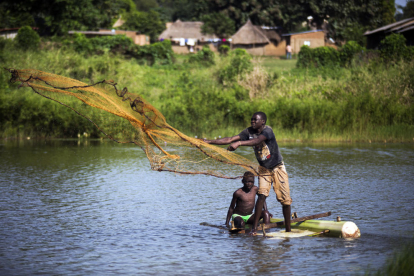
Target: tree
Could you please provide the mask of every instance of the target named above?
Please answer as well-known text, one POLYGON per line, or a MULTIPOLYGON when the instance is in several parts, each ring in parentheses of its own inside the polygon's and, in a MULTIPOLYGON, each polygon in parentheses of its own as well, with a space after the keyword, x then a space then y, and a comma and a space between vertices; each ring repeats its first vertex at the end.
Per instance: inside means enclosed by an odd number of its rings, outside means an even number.
POLYGON ((204 15, 201 20, 205 23, 202 27, 202 32, 205 33, 210 34, 214 34, 221 38, 227 38, 234 34, 235 32, 235 24, 233 20, 223 14, 219 13, 211 13, 213 14, 204 15))
POLYGON ((414 0, 408 0, 405 7, 402 8, 403 14, 401 19, 405 19, 414 17, 414 0))
POLYGON ((151 10, 148 12, 142 12, 135 10, 133 10, 127 13, 124 13, 122 17, 124 18, 125 22, 120 28, 134 30, 138 31, 143 34, 149 35, 152 42, 158 41, 158 36, 165 28, 165 22, 161 20, 160 15, 157 11, 151 10))

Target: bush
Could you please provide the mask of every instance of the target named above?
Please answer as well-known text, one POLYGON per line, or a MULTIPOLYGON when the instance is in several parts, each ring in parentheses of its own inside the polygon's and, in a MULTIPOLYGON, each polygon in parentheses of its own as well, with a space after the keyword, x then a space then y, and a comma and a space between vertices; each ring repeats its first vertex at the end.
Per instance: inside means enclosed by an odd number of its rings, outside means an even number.
POLYGON ((357 42, 353 41, 348 41, 341 49, 340 53, 340 57, 341 65, 343 66, 347 66, 351 64, 352 60, 357 53, 361 53, 363 51, 363 47, 360 46, 357 42))
POLYGON ((16 42, 19 48, 23 49, 24 50, 38 50, 40 45, 40 38, 36 31, 35 31, 29 26, 25 26, 21 28, 20 28, 16 37, 16 42))
POLYGON ((312 49, 308 46, 307 45, 303 45, 300 50, 299 54, 298 55, 298 60, 296 66, 299 68, 307 68, 314 65, 312 49))
POLYGON ((323 46, 325 47, 319 47, 314 49, 313 52, 314 62, 316 67, 328 66, 332 67, 335 66, 339 66, 340 62, 339 53, 337 50, 331 47, 323 46))
POLYGON ((171 45, 171 41, 167 40, 163 40, 165 41, 155 43, 148 45, 142 46, 134 45, 130 53, 132 56, 138 59, 144 59, 148 61, 150 65, 155 64, 171 64, 173 60, 173 56, 174 56, 171 45))
POLYGON ((222 55, 227 56, 230 50, 230 47, 227 45, 221 45, 219 48, 219 53, 222 55))
POLYGON ((243 74, 251 71, 253 67, 251 62, 252 58, 250 54, 249 54, 243 49, 236 49, 231 51, 229 57, 229 63, 220 70, 218 76, 220 83, 228 82, 234 80, 237 76, 241 76, 243 74))
POLYGON ((83 34, 79 33, 74 34, 73 46, 76 51, 80 53, 93 54, 100 54, 106 51, 110 51, 119 53, 124 54, 131 49, 134 45, 133 41, 130 38, 123 35, 108 36, 88 38, 83 34))
POLYGON ((305 45, 301 47, 298 57, 297 68, 319 67, 347 66, 350 65, 354 57, 357 53, 361 53, 363 49, 359 44, 353 41, 348 41, 339 51, 331 47, 320 47, 312 49, 308 46, 305 45))
POLYGON ((391 34, 381 41, 380 48, 380 54, 382 59, 387 62, 395 62, 400 60, 404 58, 404 54, 407 52, 406 40, 404 36, 400 34, 391 34))
POLYGON ((214 65, 215 64, 214 57, 215 59, 215 55, 214 52, 209 48, 210 47, 206 45, 204 46, 203 46, 202 50, 195 54, 190 56, 188 62, 193 62, 200 63, 206 66, 214 65))

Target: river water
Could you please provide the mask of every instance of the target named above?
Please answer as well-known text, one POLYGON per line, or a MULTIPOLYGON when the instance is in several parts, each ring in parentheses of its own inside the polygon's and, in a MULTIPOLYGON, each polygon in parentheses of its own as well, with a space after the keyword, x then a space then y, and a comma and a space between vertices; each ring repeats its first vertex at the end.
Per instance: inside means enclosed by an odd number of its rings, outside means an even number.
MULTIPOLYGON (((0 275, 7 275, 186 275, 191 274, 212 275, 249 274, 278 275, 356 275, 381 268, 392 254, 414 240, 414 144, 280 144, 290 179, 291 195, 293 199, 292 210, 302 216, 331 211, 333 215, 325 219, 333 220, 337 216, 356 223, 361 231, 361 239, 347 239, 320 237, 287 238, 283 239, 230 235, 223 230, 200 225, 201 221, 219 225, 224 223, 233 192, 242 185, 240 180, 228 180, 207 176, 176 175, 172 173, 151 171, 147 160, 141 149, 132 145, 120 145, 109 141, 75 140, 49 140, 45 141, 0 141, 0 275)), ((267 202, 274 217, 282 217, 281 208, 272 190, 267 202)), ((237 152, 254 159, 251 148, 242 148, 237 152)))

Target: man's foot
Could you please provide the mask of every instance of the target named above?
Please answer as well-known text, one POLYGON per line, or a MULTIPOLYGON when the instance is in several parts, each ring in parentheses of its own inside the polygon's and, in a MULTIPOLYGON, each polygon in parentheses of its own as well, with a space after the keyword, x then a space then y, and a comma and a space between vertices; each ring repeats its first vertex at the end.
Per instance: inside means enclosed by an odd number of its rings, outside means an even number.
POLYGON ((255 230, 251 230, 249 234, 249 236, 256 236, 257 235, 257 231, 255 230))

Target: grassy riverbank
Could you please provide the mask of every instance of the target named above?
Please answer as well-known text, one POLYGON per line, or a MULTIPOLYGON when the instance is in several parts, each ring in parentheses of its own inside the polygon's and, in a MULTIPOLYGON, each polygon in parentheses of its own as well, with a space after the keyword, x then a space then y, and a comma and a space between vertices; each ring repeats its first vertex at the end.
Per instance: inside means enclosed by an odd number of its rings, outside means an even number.
MULTIPOLYGON (((414 62, 387 66, 378 63, 342 68, 296 69, 294 60, 277 60, 269 58, 258 58, 253 60, 254 70, 231 81, 222 81, 219 76, 229 62, 229 58, 216 56, 214 65, 208 66, 190 63, 187 56, 177 56, 175 64, 148 66, 134 59, 128 59, 108 53, 98 56, 86 57, 71 50, 51 47, 37 52, 25 52, 7 46, 2 55, 3 67, 20 69, 31 68, 54 73, 90 83, 106 79, 115 80, 119 85, 143 96, 164 114, 170 124, 186 134, 207 137, 234 135, 248 125, 251 114, 258 110, 268 113, 268 124, 273 127, 278 140, 326 141, 363 141, 414 142, 414 62)), ((17 89, 17 85, 8 83, 10 75, 6 70, 0 70, 0 136, 4 138, 45 137, 76 137, 84 132, 95 137, 101 136, 90 123, 70 110, 36 95, 28 88, 17 89)))

